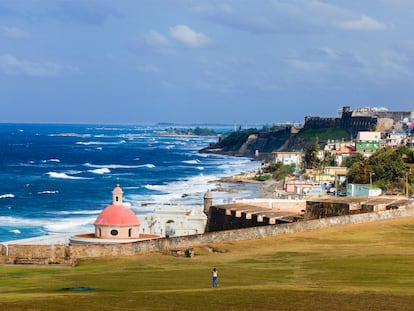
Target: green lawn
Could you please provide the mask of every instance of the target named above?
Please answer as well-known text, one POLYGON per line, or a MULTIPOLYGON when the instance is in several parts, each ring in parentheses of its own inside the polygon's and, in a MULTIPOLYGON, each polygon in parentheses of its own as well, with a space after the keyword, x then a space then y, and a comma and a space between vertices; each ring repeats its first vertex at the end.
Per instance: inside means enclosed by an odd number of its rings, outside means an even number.
POLYGON ((55 266, 40 267, 20 266, 0 266, 0 310, 296 310, 412 310, 414 305, 414 218, 379 222, 372 224, 353 225, 257 240, 216 244, 206 248, 195 248, 195 257, 188 258, 156 253, 124 258, 81 261, 75 268, 55 266), (219 288, 211 289, 211 271, 214 266, 219 270, 219 288), (89 287, 97 289, 92 291, 72 291, 64 288, 89 287))

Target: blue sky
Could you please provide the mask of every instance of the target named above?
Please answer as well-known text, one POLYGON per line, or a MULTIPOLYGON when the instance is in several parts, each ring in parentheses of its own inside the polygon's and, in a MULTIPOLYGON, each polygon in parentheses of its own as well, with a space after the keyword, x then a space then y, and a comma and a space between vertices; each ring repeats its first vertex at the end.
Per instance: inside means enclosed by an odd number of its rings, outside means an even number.
POLYGON ((335 116, 338 108, 347 105, 353 107, 385 107, 391 110, 414 110, 414 0, 341 1, 303 0, 199 0, 73 0, 69 1, 47 0, 0 0, 0 122, 107 123, 145 124, 158 122, 268 124, 287 121, 302 122, 305 116, 335 116))

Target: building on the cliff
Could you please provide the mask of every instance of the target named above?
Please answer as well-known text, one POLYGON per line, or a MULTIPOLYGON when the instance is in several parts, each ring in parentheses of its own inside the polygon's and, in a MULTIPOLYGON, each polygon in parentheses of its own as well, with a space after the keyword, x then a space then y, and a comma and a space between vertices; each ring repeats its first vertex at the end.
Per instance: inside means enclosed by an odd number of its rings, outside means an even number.
POLYGON ((384 142, 385 145, 390 147, 394 149, 398 148, 398 146, 403 145, 407 145, 409 136, 408 135, 406 132, 399 132, 393 131, 395 132, 388 133, 385 135, 384 142))
POLYGON ((276 163, 280 162, 284 165, 294 165, 299 168, 302 161, 302 153, 300 152, 291 152, 274 151, 272 154, 276 163))
POLYGON ((355 144, 356 146, 356 152, 364 155, 368 155, 368 156, 378 150, 381 146, 381 133, 379 132, 361 131, 357 135, 355 144))
POLYGON ((315 116, 309 116, 305 117, 305 121, 304 128, 345 128, 350 134, 353 139, 359 131, 370 131, 373 127, 377 127, 377 130, 388 132, 396 129, 397 128, 403 127, 404 123, 408 123, 413 117, 413 111, 390 111, 386 109, 371 108, 367 107, 352 109, 348 106, 344 106, 339 111, 339 117, 333 118, 323 118, 315 116))

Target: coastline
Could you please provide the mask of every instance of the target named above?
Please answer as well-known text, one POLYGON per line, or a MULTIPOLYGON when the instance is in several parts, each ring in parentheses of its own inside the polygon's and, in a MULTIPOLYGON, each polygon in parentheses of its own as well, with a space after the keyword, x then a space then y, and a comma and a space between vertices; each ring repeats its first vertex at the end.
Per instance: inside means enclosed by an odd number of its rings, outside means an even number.
POLYGON ((250 196, 253 198, 274 198, 274 194, 277 189, 281 189, 283 185, 283 181, 278 181, 271 179, 264 181, 260 181, 252 179, 257 175, 255 172, 245 172, 226 177, 220 178, 216 183, 216 188, 212 191, 218 191, 237 192, 241 188, 248 188, 251 192, 250 196), (222 184, 227 185, 227 186, 223 187, 222 184))

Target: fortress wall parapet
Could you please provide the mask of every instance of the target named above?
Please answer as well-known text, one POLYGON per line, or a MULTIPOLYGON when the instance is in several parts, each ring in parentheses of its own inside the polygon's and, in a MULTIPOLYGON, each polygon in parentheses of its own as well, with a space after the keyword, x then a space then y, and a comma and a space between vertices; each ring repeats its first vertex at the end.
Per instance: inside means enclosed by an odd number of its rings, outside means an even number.
POLYGON ((8 245, 8 256, 1 256, 2 263, 13 263, 12 260, 18 258, 24 258, 37 259, 47 258, 47 262, 65 263, 73 263, 80 259, 89 258, 129 256, 150 252, 169 251, 176 249, 182 249, 217 243, 261 238, 287 234, 351 224, 356 224, 391 219, 414 216, 414 208, 409 207, 392 210, 353 215, 338 216, 284 224, 253 227, 244 229, 209 232, 204 234, 147 240, 133 243, 123 244, 87 245, 8 245))

